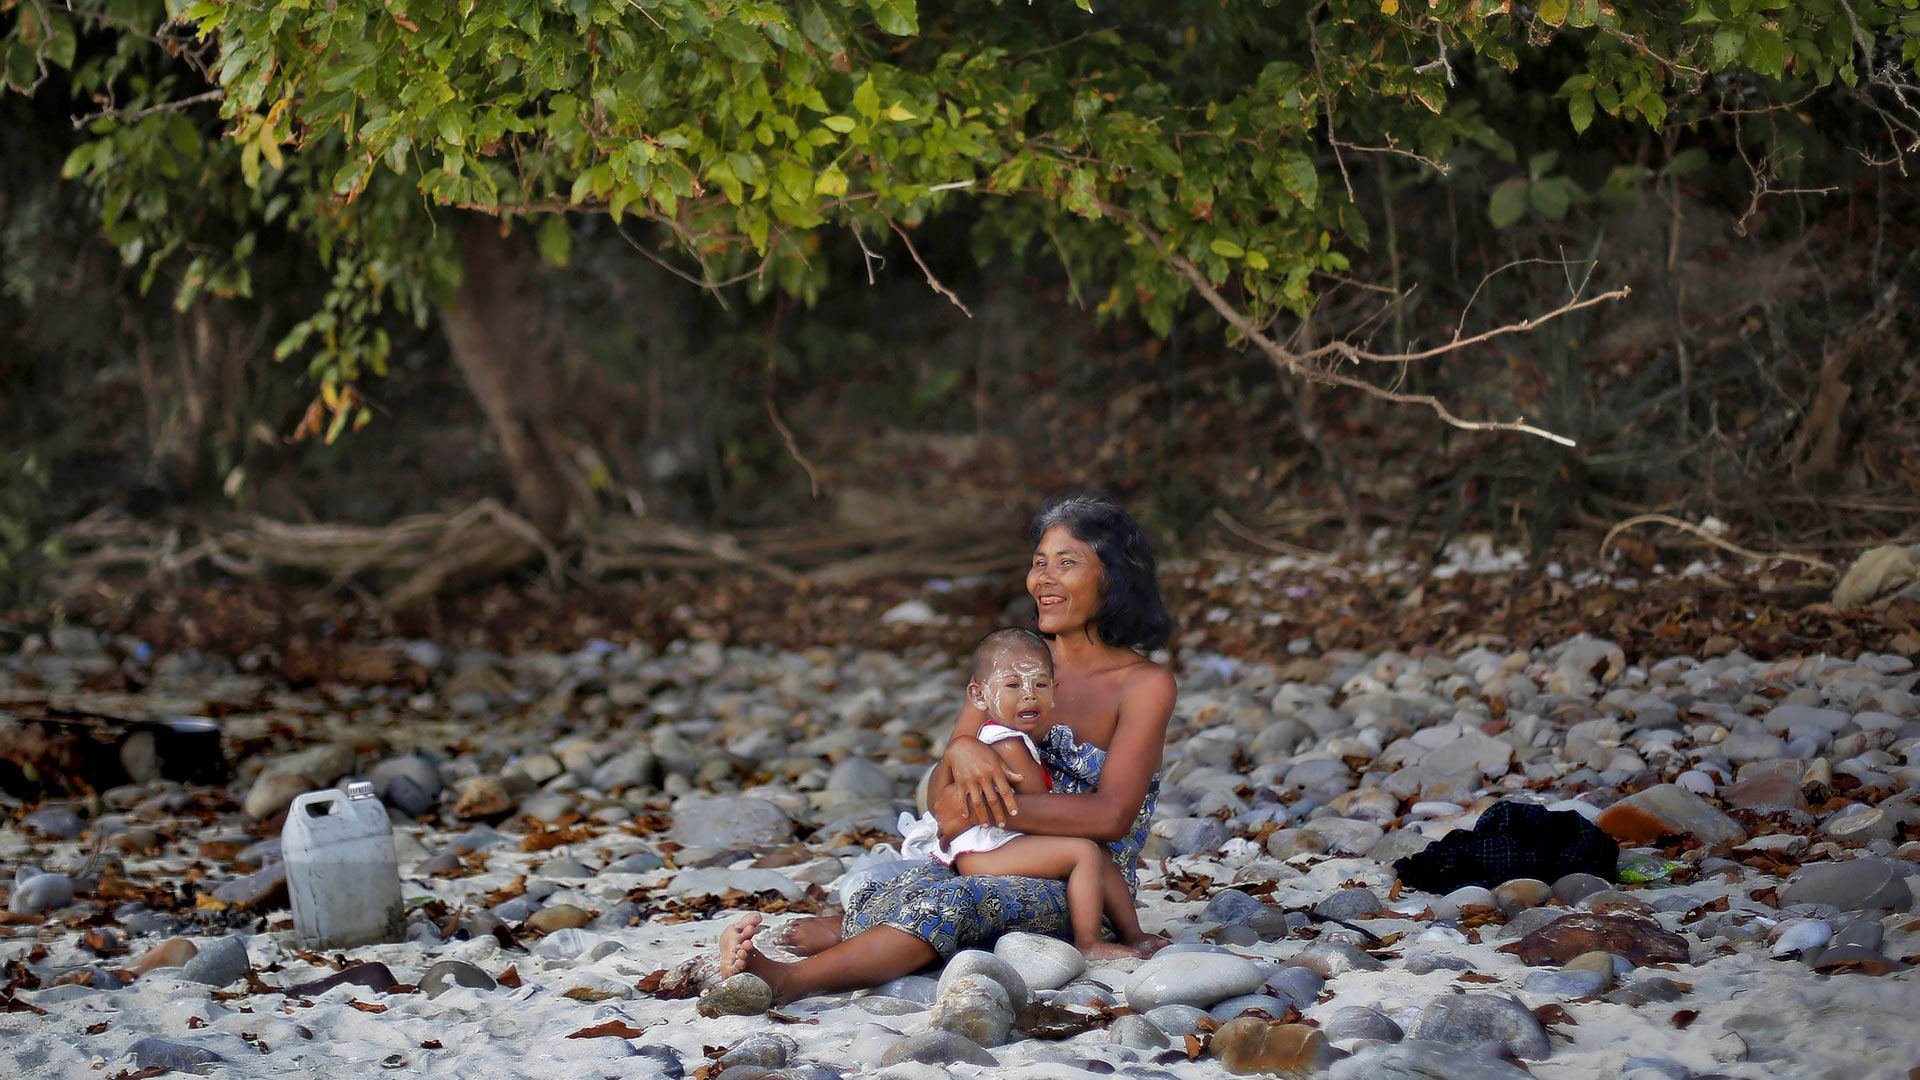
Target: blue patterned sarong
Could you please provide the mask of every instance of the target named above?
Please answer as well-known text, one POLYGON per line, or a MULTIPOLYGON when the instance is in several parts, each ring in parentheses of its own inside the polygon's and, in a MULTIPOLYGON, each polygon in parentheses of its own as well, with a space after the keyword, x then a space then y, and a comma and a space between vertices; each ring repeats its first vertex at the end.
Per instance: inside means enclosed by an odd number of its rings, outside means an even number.
MULTIPOLYGON (((867 883, 845 901, 843 938, 880 925, 909 932, 927 942, 944 962, 956 952, 972 948, 988 948, 1006 931, 1025 931, 1072 939, 1064 881, 1024 877, 963 876, 936 859, 889 879, 867 883)), ((1063 725, 1054 727, 1039 743, 1041 762, 1050 772, 1056 792, 1076 794, 1096 791, 1107 754, 1104 749, 1075 739, 1070 728, 1063 725)), ((1127 836, 1108 845, 1132 892, 1138 890, 1136 859, 1147 838, 1160 787, 1157 773, 1150 782, 1142 805, 1127 836)))

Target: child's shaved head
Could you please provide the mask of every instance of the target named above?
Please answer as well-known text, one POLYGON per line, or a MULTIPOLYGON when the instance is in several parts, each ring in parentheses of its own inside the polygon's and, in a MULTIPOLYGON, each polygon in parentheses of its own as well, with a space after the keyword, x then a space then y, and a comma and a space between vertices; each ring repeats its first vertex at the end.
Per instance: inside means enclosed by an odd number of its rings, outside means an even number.
POLYGON ((1025 655, 1031 653, 1037 656, 1050 673, 1052 667, 1051 657, 1046 641, 1037 632, 1017 627, 1008 627, 992 631, 980 640, 974 651, 972 661, 972 680, 979 683, 1005 657, 1011 654, 1025 655))

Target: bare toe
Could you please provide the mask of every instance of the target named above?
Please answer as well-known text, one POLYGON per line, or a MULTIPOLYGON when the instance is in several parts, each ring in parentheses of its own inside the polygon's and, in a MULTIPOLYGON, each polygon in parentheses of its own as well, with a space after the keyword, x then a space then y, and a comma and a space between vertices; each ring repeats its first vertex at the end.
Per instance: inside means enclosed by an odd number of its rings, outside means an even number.
POLYGON ((758 913, 749 913, 721 933, 719 945, 721 977, 728 978, 746 971, 752 957, 757 955, 757 949, 751 939, 759 930, 763 917, 758 913))

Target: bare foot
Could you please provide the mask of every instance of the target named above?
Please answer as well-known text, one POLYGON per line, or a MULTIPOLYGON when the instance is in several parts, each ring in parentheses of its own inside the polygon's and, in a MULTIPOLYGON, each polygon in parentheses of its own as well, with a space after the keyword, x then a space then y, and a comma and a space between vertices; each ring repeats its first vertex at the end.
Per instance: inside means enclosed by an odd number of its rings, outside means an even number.
POLYGON ((842 919, 830 916, 807 916, 785 924, 776 931, 770 940, 801 956, 815 955, 841 942, 842 938, 842 919))
POLYGON ((1108 960, 1132 958, 1139 958, 1146 955, 1134 948, 1121 944, 1098 941, 1076 945, 1083 955, 1092 960, 1108 960))
POLYGON ((754 958, 764 959, 751 939, 758 932, 764 916, 756 912, 746 914, 737 922, 722 931, 719 944, 721 978, 728 978, 746 971, 755 966, 754 958))
POLYGON ((1172 943, 1167 939, 1158 935, 1143 935, 1142 937, 1126 942, 1127 946, 1133 949, 1140 955, 1148 958, 1172 943))

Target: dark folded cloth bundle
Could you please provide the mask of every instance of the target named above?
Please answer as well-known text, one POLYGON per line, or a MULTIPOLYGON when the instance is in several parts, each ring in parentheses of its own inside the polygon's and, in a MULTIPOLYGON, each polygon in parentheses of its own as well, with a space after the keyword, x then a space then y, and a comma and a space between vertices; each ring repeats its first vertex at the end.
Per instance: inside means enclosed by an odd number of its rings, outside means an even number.
POLYGON ((1513 878, 1534 878, 1550 883, 1570 873, 1585 872, 1613 881, 1618 859, 1618 844, 1576 811, 1549 811, 1535 804, 1505 801, 1486 809, 1472 830, 1454 830, 1421 851, 1393 863, 1403 885, 1442 895, 1462 886, 1475 885, 1491 889, 1513 878))

